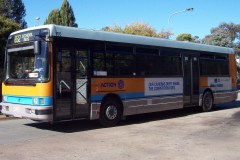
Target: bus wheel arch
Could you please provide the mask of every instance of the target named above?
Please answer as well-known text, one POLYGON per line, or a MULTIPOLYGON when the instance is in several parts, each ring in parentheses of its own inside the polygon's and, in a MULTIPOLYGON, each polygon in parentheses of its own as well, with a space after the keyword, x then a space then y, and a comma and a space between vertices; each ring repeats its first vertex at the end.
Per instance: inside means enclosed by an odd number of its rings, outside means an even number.
POLYGON ((212 110, 214 103, 214 98, 213 93, 211 89, 207 88, 204 92, 202 96, 202 102, 201 107, 203 112, 208 112, 212 110))
POLYGON ((110 127, 114 126, 121 120, 123 113, 123 104, 119 96, 115 94, 107 94, 103 99, 100 108, 100 115, 99 120, 101 125, 105 127, 110 127))

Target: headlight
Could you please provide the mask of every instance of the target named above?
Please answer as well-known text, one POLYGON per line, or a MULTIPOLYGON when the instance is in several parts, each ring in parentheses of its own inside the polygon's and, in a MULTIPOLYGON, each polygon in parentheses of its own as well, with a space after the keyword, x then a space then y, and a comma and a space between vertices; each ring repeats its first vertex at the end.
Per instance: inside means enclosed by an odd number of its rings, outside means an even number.
POLYGON ((33 100, 33 105, 44 105, 44 101, 45 103, 44 98, 38 98, 34 97, 33 100))
POLYGON ((33 103, 34 105, 38 105, 38 98, 33 98, 33 103))

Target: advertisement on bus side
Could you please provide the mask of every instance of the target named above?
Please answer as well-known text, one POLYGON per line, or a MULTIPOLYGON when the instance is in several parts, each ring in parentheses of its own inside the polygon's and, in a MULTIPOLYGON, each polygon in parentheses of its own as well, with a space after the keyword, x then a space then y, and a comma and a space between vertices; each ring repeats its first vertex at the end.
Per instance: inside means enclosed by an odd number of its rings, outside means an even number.
POLYGON ((178 95, 183 94, 183 78, 145 78, 145 96, 149 96, 166 95, 178 95))

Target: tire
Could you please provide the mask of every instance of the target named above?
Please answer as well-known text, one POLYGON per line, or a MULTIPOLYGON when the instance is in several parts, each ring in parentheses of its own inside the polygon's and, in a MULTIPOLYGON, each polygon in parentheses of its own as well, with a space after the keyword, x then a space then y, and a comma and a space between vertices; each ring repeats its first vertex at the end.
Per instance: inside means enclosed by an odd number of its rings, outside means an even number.
POLYGON ((115 99, 113 98, 111 99, 106 99, 101 106, 100 113, 100 118, 99 120, 101 125, 105 127, 111 127, 116 125, 120 120, 122 116, 122 112, 120 103, 115 99))
POLYGON ((210 91, 206 91, 203 96, 202 101, 202 108, 203 112, 208 112, 212 110, 213 106, 213 96, 211 92, 210 91))

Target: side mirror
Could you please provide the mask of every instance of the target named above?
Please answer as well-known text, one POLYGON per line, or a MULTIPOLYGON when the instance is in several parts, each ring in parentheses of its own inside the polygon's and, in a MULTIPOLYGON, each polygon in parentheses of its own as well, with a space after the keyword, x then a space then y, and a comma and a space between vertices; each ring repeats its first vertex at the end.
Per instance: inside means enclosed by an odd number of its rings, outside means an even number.
POLYGON ((41 54, 41 41, 34 41, 34 54, 37 55, 41 54))

